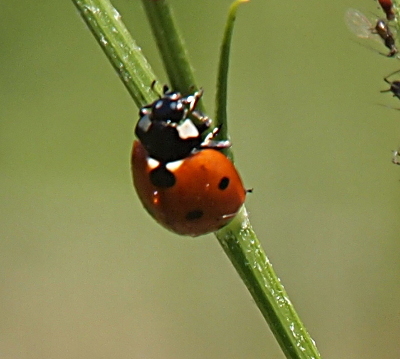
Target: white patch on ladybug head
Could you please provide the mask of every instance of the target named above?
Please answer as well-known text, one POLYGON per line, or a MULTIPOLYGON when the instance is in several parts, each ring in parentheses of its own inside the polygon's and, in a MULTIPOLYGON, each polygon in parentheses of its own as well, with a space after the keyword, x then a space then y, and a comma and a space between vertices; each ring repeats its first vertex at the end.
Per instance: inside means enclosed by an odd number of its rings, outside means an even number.
POLYGON ((170 93, 169 98, 174 101, 178 101, 182 97, 180 93, 176 92, 171 94, 170 93))
POLYGON ((148 157, 147 160, 147 164, 150 169, 151 170, 152 170, 158 167, 160 163, 160 162, 150 157, 148 157))
POLYGON ((166 168, 171 172, 173 173, 176 170, 182 165, 183 161, 184 160, 179 160, 177 161, 169 162, 166 164, 166 168))
MULTIPOLYGON (((182 110, 184 107, 182 103, 177 101, 179 99, 170 98, 174 101, 169 103, 169 106, 171 110, 182 110)), ((162 98, 155 103, 154 108, 157 110, 163 107, 164 105, 162 98)))
POLYGON ((180 111, 184 109, 184 107, 182 103, 180 102, 174 102, 170 103, 170 108, 173 110, 178 110, 180 111))
POLYGON ((190 119, 186 119, 182 124, 176 127, 177 130, 180 138, 183 139, 194 138, 199 136, 199 131, 190 119))
POLYGON ((161 99, 159 100, 154 104, 154 108, 157 109, 161 108, 163 104, 163 102, 161 99))
POLYGON ((149 129, 152 123, 148 115, 144 115, 139 121, 137 127, 144 132, 147 132, 149 129))

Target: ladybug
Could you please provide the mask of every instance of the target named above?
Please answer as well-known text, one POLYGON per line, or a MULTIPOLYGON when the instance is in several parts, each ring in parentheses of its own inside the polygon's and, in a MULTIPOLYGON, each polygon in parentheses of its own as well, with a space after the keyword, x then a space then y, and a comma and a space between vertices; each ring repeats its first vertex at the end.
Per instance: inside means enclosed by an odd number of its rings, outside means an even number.
POLYGON ((395 17, 396 13, 393 5, 392 0, 378 0, 379 3, 386 15, 387 20, 389 20, 390 21, 395 19, 395 17))
POLYGON ((152 103, 141 108, 139 112, 140 117, 135 129, 138 140, 134 141, 131 159, 134 186, 144 207, 154 219, 166 228, 181 235, 197 236, 218 230, 230 222, 235 216, 244 202, 247 192, 237 171, 232 163, 220 150, 231 146, 230 141, 215 141, 219 127, 210 132, 212 120, 195 109, 202 95, 202 89, 191 95, 185 96, 178 92, 169 91, 165 86, 163 96, 152 103))

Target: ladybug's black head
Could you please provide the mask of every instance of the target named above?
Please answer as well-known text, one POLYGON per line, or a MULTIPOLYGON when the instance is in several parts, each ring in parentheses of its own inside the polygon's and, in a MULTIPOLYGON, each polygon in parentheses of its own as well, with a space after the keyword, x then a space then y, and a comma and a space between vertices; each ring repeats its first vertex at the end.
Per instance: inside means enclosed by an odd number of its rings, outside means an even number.
POLYGON ((216 141, 214 138, 218 132, 218 129, 213 131, 204 138, 206 132, 210 127, 212 123, 211 119, 195 109, 203 93, 201 89, 191 95, 183 96, 178 92, 173 92, 164 87, 164 93, 162 97, 152 103, 141 108, 140 113, 140 118, 135 129, 135 134, 151 157, 162 163, 166 163, 183 159, 201 148, 217 148, 219 149, 229 147, 229 141, 216 141))
POLYGON ((158 100, 152 103, 150 116, 152 121, 164 121, 179 122, 185 117, 187 110, 181 94, 176 92, 168 93, 158 100))

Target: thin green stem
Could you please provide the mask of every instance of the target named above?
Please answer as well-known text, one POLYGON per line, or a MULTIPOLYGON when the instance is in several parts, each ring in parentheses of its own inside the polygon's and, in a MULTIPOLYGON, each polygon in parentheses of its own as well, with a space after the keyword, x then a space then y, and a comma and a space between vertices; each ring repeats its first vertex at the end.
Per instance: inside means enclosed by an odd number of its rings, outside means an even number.
MULTIPOLYGON (((192 93, 197 88, 192 67, 189 61, 189 57, 182 37, 179 31, 171 8, 166 0, 142 0, 143 5, 154 35, 165 68, 172 87, 174 90, 182 92, 184 94, 192 93)), ((198 105, 199 110, 204 110, 201 100, 198 105)))
POLYGON ((239 5, 250 0, 236 0, 230 7, 228 14, 228 18, 226 22, 220 53, 219 65, 217 81, 217 88, 215 100, 215 126, 221 127, 217 138, 224 139, 228 139, 227 103, 228 73, 229 67, 230 51, 232 39, 234 24, 236 17, 237 9, 239 5))

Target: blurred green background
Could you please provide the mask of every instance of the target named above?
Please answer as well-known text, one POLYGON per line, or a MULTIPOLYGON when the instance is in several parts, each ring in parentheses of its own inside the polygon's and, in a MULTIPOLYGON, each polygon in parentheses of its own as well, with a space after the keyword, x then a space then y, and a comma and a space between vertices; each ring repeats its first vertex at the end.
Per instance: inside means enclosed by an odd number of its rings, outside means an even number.
MULTIPOLYGON (((0 214, 0 359, 193 358, 284 358, 256 306, 214 237, 209 235, 195 239, 179 237, 158 226, 141 207, 131 183, 129 157, 138 110, 70 1, 37 0, 3 1, 0 16, 1 41, 0 68, 0 214)), ((255 189, 246 202, 253 224, 277 272, 324 358, 400 358, 400 240, 400 167, 391 164, 391 153, 400 143, 400 112, 384 106, 400 107, 400 101, 378 91, 387 87, 382 78, 400 67, 400 61, 383 57, 360 43, 385 51, 385 47, 359 41, 346 29, 343 18, 346 8, 354 7, 367 14, 379 13, 374 0, 273 2, 254 0, 240 8, 233 41, 229 90, 230 127, 237 164, 247 187, 255 189)), ((212 114, 219 44, 230 0, 202 2, 171 0, 194 64, 199 84, 205 89, 206 105, 212 114)), ((119 0, 114 3, 158 74, 166 82, 140 1, 119 0)))

